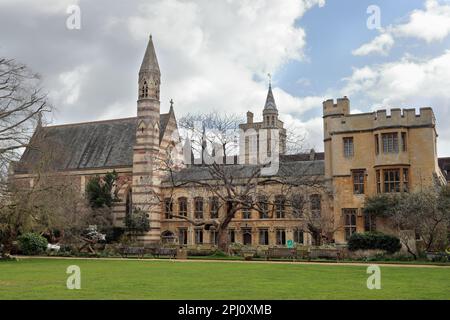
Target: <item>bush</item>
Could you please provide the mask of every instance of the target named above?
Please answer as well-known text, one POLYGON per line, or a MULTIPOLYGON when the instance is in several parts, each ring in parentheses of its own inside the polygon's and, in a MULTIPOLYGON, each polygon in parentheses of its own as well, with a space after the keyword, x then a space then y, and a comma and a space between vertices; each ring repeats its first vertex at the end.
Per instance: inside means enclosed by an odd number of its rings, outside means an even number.
POLYGON ((386 251, 391 254, 396 252, 400 250, 401 246, 399 238, 381 233, 371 232, 365 233, 354 233, 349 240, 348 247, 350 251, 362 250, 377 249, 386 251))
POLYGON ((40 235, 35 233, 25 233, 18 238, 20 248, 23 254, 28 255, 35 255, 43 253, 47 248, 48 243, 46 239, 40 235))
POLYGON ((119 242, 121 238, 125 231, 125 229, 121 227, 111 227, 113 228, 108 228, 106 231, 106 242, 109 243, 119 242))

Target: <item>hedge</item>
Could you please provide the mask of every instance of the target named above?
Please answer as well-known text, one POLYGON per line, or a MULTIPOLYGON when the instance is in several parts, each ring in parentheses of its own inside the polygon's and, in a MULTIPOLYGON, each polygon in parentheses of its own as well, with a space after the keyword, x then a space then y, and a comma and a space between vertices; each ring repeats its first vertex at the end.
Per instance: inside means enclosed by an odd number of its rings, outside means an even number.
POLYGON ((22 253, 26 255, 37 255, 43 253, 47 248, 48 243, 46 239, 40 235, 35 233, 25 233, 18 238, 19 243, 22 253))
POLYGON ((385 234, 376 232, 367 232, 365 233, 354 233, 350 238, 348 242, 348 247, 350 251, 363 250, 375 249, 384 250, 390 253, 394 253, 400 250, 401 248, 400 240, 397 237, 385 234))

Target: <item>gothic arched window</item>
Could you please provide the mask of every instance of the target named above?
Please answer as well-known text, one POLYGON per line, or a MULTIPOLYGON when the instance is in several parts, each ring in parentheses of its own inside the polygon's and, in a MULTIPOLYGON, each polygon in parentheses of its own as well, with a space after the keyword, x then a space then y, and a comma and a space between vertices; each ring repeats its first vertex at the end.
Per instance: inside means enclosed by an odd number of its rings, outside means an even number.
POLYGON ((144 81, 141 91, 141 97, 148 97, 148 86, 147 81, 144 81))
POLYGON ((132 190, 130 187, 127 193, 126 200, 126 215, 128 215, 132 214, 132 209, 133 205, 132 202, 132 190))

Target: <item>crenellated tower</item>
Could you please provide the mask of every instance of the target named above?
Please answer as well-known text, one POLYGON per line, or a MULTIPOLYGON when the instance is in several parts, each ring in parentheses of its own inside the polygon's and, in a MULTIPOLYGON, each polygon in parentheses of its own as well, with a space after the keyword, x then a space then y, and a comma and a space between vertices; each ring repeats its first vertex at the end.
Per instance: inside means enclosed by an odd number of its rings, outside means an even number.
POLYGON ((151 35, 144 56, 139 72, 138 81, 137 120, 136 141, 133 154, 133 182, 132 186, 133 198, 133 206, 134 210, 139 209, 144 211, 148 214, 150 221, 150 231, 141 237, 142 242, 160 242, 160 219, 161 211, 159 202, 160 188, 160 178, 158 174, 158 164, 160 125, 160 71, 151 35))

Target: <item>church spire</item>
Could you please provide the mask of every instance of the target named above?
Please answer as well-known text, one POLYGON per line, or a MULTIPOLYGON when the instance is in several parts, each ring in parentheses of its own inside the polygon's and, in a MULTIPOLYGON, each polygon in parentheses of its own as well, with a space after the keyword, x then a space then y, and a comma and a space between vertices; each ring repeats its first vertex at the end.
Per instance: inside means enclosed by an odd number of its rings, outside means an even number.
POLYGON ((140 69, 139 73, 149 72, 153 72, 159 74, 160 74, 160 71, 159 66, 152 39, 152 36, 150 35, 148 44, 145 53, 140 69))
POLYGON ((277 111, 277 109, 274 97, 272 92, 271 83, 269 83, 269 87, 267 96, 264 108, 264 111, 270 110, 277 111))
POLYGON ((138 99, 154 99, 159 100, 160 83, 161 77, 160 71, 151 34, 149 40, 144 56, 139 72, 139 86, 138 99))

